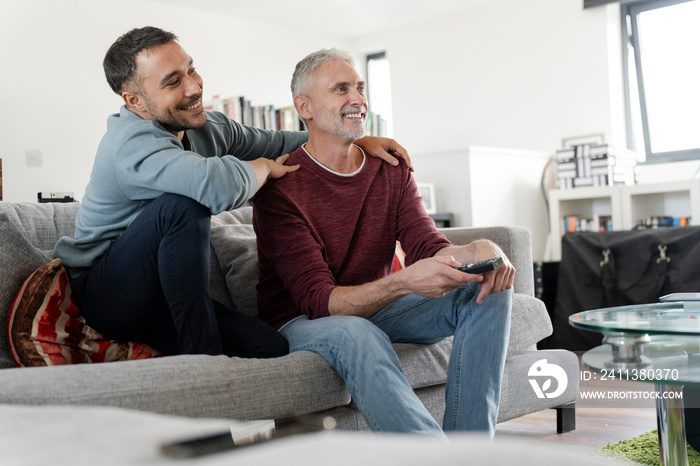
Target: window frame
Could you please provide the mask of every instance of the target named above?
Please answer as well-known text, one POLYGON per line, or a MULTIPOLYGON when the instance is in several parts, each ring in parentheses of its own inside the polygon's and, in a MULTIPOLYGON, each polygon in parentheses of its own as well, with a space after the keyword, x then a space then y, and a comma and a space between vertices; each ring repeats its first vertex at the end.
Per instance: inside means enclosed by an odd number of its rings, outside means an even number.
POLYGON ((649 121, 646 102, 637 17, 640 13, 688 2, 693 0, 651 0, 642 2, 624 3, 620 5, 621 11, 622 50, 627 142, 628 148, 644 153, 646 159, 639 164, 649 164, 664 163, 694 160, 700 160, 700 147, 692 149, 666 152, 651 152, 651 138, 649 128, 649 121), (630 75, 633 71, 636 75, 636 80, 641 118, 641 137, 634 132, 634 120, 640 117, 632 114, 632 91, 630 87, 630 75), (629 52, 630 44, 634 54, 635 70, 631 70, 629 64, 629 52), (644 148, 635 147, 637 139, 643 139, 644 148))
MULTIPOLYGON (((369 81, 369 69, 370 61, 375 60, 386 59, 387 52, 383 51, 366 55, 365 68, 365 75, 367 76, 367 80, 369 81)), ((371 97, 372 87, 369 82, 368 81, 367 89, 367 98, 369 103, 371 101, 371 97)))
MULTIPOLYGON (((391 100, 388 101, 389 106, 386 112, 377 112, 382 109, 377 107, 377 99, 373 99, 373 91, 378 88, 375 81, 374 83, 370 82, 370 63, 374 60, 386 60, 388 64, 388 55, 386 51, 379 51, 374 53, 366 54, 365 65, 365 74, 367 83, 366 90, 366 96, 370 114, 378 116, 384 122, 381 126, 382 130, 377 133, 385 137, 393 137, 393 117, 391 100)), ((389 89, 389 100, 391 97, 391 93, 390 89, 391 85, 390 79, 388 83, 389 89)))

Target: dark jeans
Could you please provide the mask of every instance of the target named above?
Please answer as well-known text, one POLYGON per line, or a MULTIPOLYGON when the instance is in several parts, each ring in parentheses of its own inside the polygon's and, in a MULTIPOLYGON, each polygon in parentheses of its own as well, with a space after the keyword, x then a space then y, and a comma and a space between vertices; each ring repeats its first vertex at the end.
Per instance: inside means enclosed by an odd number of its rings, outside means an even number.
POLYGON ((270 326, 255 318, 240 313, 212 300, 208 293, 210 270, 210 210, 192 199, 172 194, 164 194, 150 203, 123 233, 94 267, 71 281, 74 298, 87 323, 109 339, 146 343, 167 355, 180 354, 225 354, 231 356, 264 358, 281 356, 288 352, 288 342, 270 326))

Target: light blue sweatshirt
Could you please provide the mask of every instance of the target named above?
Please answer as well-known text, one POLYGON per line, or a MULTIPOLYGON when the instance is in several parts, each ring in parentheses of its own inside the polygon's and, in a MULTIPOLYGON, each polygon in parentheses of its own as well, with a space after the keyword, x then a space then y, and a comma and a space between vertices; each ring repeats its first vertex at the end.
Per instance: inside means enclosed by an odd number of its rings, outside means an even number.
POLYGON ((192 198, 210 209, 213 214, 240 207, 255 194, 257 184, 255 173, 251 165, 240 161, 264 157, 272 159, 293 151, 308 139, 308 134, 282 131, 266 131, 242 125, 218 112, 207 112, 207 121, 202 128, 185 131, 191 150, 186 150, 181 141, 156 122, 143 119, 123 106, 118 114, 111 115, 107 122, 107 131, 98 148, 89 182, 76 221, 74 237, 61 237, 57 243, 54 252, 75 276, 94 265, 138 215, 150 202, 164 193, 174 193, 192 198))

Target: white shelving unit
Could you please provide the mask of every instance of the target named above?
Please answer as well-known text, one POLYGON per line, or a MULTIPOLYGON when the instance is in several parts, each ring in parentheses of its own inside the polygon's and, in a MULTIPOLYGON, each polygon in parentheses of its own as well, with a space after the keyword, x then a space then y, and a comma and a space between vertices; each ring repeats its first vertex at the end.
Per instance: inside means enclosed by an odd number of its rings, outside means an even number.
POLYGON ((691 216, 690 225, 700 225, 700 180, 685 181, 651 184, 642 184, 626 187, 622 191, 622 209, 623 215, 622 230, 628 230, 634 228, 638 220, 646 217, 664 215, 676 217, 691 216))
POLYGON ((597 215, 608 215, 612 217, 613 231, 631 230, 636 224, 638 220, 653 216, 691 217, 690 225, 700 225, 700 180, 688 180, 682 181, 652 184, 626 185, 603 187, 577 188, 565 190, 550 190, 549 195, 550 223, 550 261, 561 261, 562 216, 575 215, 591 218, 597 215))

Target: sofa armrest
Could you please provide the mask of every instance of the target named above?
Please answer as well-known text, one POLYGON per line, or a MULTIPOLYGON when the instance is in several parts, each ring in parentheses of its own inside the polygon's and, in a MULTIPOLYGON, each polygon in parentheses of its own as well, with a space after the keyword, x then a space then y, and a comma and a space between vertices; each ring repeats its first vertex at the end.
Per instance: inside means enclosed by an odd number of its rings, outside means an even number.
POLYGON ((531 233, 527 228, 516 226, 498 226, 494 227, 474 227, 444 228, 440 230, 454 245, 464 245, 479 239, 488 239, 499 245, 516 269, 514 284, 514 292, 527 295, 534 296, 534 281, 532 255, 531 233))
POLYGON ((537 343, 552 334, 553 328, 549 315, 543 302, 534 297, 516 293, 514 295, 511 319, 510 337, 508 351, 509 355, 525 351, 535 351, 537 348, 537 343))

